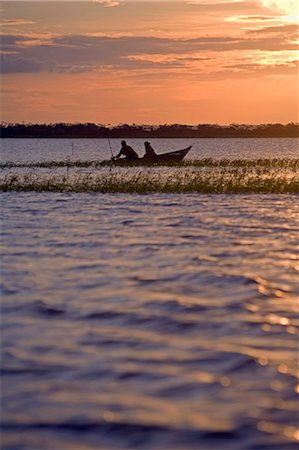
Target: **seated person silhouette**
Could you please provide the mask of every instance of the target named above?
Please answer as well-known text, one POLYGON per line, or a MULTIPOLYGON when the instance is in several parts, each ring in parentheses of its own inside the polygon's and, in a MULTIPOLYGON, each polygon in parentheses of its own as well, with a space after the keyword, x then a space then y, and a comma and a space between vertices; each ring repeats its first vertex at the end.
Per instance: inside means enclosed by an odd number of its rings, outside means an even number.
POLYGON ((120 158, 121 155, 125 156, 125 159, 128 160, 133 161, 131 160, 136 160, 139 158, 137 153, 134 151, 132 147, 126 144, 126 141, 122 140, 124 141, 121 141, 121 149, 117 156, 112 157, 113 160, 120 158))
POLYGON ((149 161, 155 161, 157 159, 157 155, 154 150, 151 146, 149 142, 145 142, 144 144, 145 148, 145 154, 143 158, 149 161))

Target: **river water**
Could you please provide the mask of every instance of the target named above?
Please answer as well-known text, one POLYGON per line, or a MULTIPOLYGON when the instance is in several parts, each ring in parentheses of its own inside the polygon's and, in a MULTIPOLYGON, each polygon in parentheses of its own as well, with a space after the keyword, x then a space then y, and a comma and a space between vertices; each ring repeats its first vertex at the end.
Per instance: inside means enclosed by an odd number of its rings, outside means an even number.
MULTIPOLYGON (((299 138, 265 138, 263 139, 149 139, 153 147, 158 153, 182 149, 192 145, 192 148, 185 159, 195 159, 206 158, 221 159, 225 158, 230 159, 284 158, 298 158, 299 152, 299 138)), ((62 161, 67 158, 71 161, 84 160, 105 160, 111 158, 111 150, 114 155, 120 151, 120 139, 114 139, 61 139, 1 139, 1 162, 13 161, 20 162, 62 161)), ((127 139, 127 143, 135 149, 141 158, 144 154, 144 139, 127 139)))
MULTIPOLYGON (((145 450, 296 450, 299 438, 296 371, 298 358, 298 278, 296 197, 292 195, 105 194, 95 193, 1 193, 2 253, 2 450, 128 449, 145 450)), ((55 152, 45 151, 44 140, 32 141, 36 147, 30 147, 30 140, 6 140, 1 158, 5 161, 63 160, 72 144, 67 140, 47 141, 47 145, 56 147, 55 152)), ((271 143, 267 140, 257 141, 263 150, 254 147, 253 140, 243 140, 239 149, 236 140, 226 140, 227 153, 222 146, 221 157, 264 158, 271 143)), ((272 157, 296 157, 296 141, 276 139, 272 157)), ((81 144, 86 153, 72 156, 76 159, 95 159, 90 140, 85 143, 75 141, 73 153, 81 144)), ((183 148, 186 141, 172 142, 162 142, 165 151, 172 146, 183 148)), ((214 154, 204 157, 216 157, 219 143, 209 139, 214 154)))

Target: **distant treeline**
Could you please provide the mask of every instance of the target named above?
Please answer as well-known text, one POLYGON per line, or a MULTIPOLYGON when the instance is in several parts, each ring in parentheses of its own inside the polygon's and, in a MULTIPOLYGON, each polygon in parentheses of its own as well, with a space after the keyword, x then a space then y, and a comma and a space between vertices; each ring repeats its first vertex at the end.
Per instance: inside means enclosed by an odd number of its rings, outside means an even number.
POLYGON ((18 124, 2 123, 0 126, 0 134, 1 138, 109 138, 205 138, 276 138, 299 137, 299 123, 279 124, 264 124, 258 125, 232 124, 228 126, 223 126, 216 124, 200 124, 196 126, 177 124, 168 124, 156 126, 146 125, 134 125, 123 124, 112 127, 90 123, 78 123, 74 124, 66 123, 36 124, 18 124))

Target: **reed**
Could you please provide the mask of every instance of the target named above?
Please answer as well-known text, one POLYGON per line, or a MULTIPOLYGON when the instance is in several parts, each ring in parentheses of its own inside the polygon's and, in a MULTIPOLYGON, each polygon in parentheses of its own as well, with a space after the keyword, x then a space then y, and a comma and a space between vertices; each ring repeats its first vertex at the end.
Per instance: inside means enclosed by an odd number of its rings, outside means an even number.
POLYGON ((137 172, 106 172, 98 174, 91 173, 67 175, 42 175, 31 173, 25 175, 19 174, 9 174, 0 179, 0 190, 4 192, 14 191, 55 192, 90 192, 113 193, 137 193, 141 194, 152 193, 179 193, 234 194, 240 193, 245 194, 290 194, 299 193, 299 179, 294 171, 283 171, 276 169, 264 167, 256 168, 249 168, 244 166, 227 168, 223 166, 218 166, 217 170, 203 170, 195 168, 181 172, 169 173, 153 172, 147 169, 141 169, 137 172))
MULTIPOLYGON (((169 161, 153 163, 149 163, 148 166, 155 167, 161 166, 178 167, 211 167, 215 168, 220 167, 243 167, 247 168, 262 167, 273 168, 290 169, 295 170, 299 169, 299 159, 290 159, 286 158, 282 159, 259 159, 249 160, 239 159, 233 160, 225 159, 215 160, 211 158, 203 158, 205 159, 191 160, 187 160, 183 162, 173 162, 169 161)), ((62 161, 32 162, 15 162, 9 161, 0 163, 0 168, 4 169, 17 168, 45 168, 49 169, 64 168, 96 168, 113 166, 112 161, 104 161, 90 160, 86 161, 80 160, 74 161, 64 160, 62 161)), ((145 162, 141 160, 128 163, 127 161, 117 161, 117 167, 135 167, 144 166, 145 162)))

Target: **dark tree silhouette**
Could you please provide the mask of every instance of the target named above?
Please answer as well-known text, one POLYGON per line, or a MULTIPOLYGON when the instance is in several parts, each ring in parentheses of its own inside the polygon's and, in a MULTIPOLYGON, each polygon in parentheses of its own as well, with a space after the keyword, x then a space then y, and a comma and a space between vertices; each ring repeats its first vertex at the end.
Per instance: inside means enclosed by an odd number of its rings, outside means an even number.
POLYGON ((200 124, 194 126, 183 124, 165 124, 156 126, 152 125, 120 124, 113 127, 109 127, 102 124, 86 123, 53 123, 47 124, 15 123, 9 123, 3 122, 0 126, 0 138, 108 138, 205 138, 260 138, 299 137, 299 123, 278 124, 263 124, 259 125, 237 124, 231 124, 228 126, 223 126, 216 124, 200 124))

